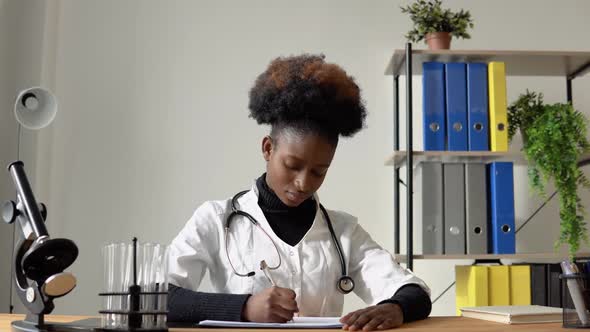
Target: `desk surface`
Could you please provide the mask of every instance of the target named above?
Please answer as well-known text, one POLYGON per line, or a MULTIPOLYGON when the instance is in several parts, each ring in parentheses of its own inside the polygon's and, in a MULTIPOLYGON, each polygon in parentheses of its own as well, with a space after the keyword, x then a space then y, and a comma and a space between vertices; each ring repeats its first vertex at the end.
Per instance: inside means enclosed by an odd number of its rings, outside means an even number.
MULTIPOLYGON (((445 332, 458 331, 489 332, 514 331, 527 331, 544 332, 567 331, 573 331, 561 327, 561 323, 537 324, 509 325, 462 317, 432 317, 425 320, 406 324, 396 330, 420 332, 441 331, 445 332)), ((254 330, 263 332, 282 331, 286 330, 260 329, 222 329, 218 328, 212 329, 198 328, 190 329, 170 328, 170 332, 204 331, 213 332, 235 332, 252 331, 254 330)), ((0 331, 5 332, 10 332, 10 321, 24 319, 23 315, 0 314, 0 331)), ((69 322, 90 317, 86 316, 74 316, 50 315, 46 317, 46 321, 51 322, 69 322)), ((287 330, 291 332, 316 332, 320 331, 325 332, 335 330, 287 330)))

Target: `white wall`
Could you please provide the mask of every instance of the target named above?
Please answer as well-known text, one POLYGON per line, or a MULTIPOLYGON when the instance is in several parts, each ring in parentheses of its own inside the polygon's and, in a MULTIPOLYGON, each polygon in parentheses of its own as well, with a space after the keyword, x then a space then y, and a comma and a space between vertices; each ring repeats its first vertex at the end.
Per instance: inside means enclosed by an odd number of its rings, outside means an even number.
MULTIPOLYGON (((0 2, 0 45, 4 45, 0 54, 0 129, 0 201, 15 199, 15 189, 6 169, 7 165, 18 158, 24 162, 28 177, 32 184, 36 185, 37 133, 23 129, 20 136, 20 150, 16 149, 18 145, 18 126, 14 117, 13 108, 15 98, 19 91, 30 86, 48 85, 43 78, 45 75, 44 58, 43 54, 48 40, 45 27, 48 14, 54 15, 45 1, 32 0, 5 0, 0 2)), ((13 226, 7 226, 2 220, 0 227, 0 259, 0 312, 8 312, 11 277, 11 259, 13 232, 13 226)), ((21 303, 14 297, 13 303, 16 311, 22 311, 21 303)), ((20 237, 20 230, 15 235, 20 237)))
MULTIPOLYGON (((11 53, 7 52, 0 52, 0 77, 6 78, 1 81, 0 98, 2 105, 0 109, 0 168, 7 164, 10 160, 16 158, 17 144, 17 128, 14 117, 10 111, 11 93, 12 92, 8 86, 10 74, 11 53)), ((0 258, 0 294, 0 312, 8 312, 9 308, 10 262, 10 254, 2 254, 0 258)), ((11 40, 11 36, 7 33, 10 22, 6 19, 9 6, 9 4, 2 2, 0 5, 0 44, 5 45, 9 44, 11 40)), ((5 253, 12 253, 12 241, 13 227, 2 224, 0 228, 0 252, 5 253)), ((2 200, 12 198, 13 192, 9 178, 4 171, 0 177, 0 193, 2 200)))
MULTIPOLYGON (((44 38, 51 41, 44 71, 60 100, 59 114, 52 126, 39 134, 37 173, 40 199, 47 201, 50 211, 49 229, 52 235, 75 239, 80 248, 80 257, 71 270, 79 277, 79 288, 57 303, 56 313, 94 314, 100 305, 97 295, 102 284, 100 250, 102 243, 136 236, 145 241, 169 242, 203 200, 225 198, 246 187, 265 170, 259 150, 261 137, 268 131, 247 117, 247 93, 255 78, 275 56, 320 51, 357 78, 369 111, 368 127, 352 139, 342 141, 320 195, 325 205, 357 215, 363 226, 387 249, 393 249, 392 169, 382 165, 392 149, 392 78, 383 74, 393 49, 404 47, 403 35, 411 24, 399 11, 400 1, 124 1, 81 1, 63 0, 51 8, 47 28, 56 32, 44 38)), ((455 49, 493 49, 590 50, 585 41, 590 24, 586 16, 590 9, 588 1, 493 1, 462 1, 445 1, 450 7, 470 9, 476 22, 472 40, 452 42, 455 49)), ((548 251, 558 234, 556 204, 552 205, 518 236, 518 251, 548 251)), ((459 262, 415 261, 415 271, 430 284, 435 297, 454 279, 453 264, 459 262)), ((564 79, 518 79, 509 80, 509 96, 512 101, 527 86, 545 92, 547 101, 565 100, 564 79)), ((525 171, 518 168, 516 179, 518 224, 538 205, 538 199, 528 198, 525 171)), ((585 78, 574 84, 575 105, 590 115, 589 79, 585 78)), ((434 315, 454 314, 454 292, 449 292, 434 307, 434 315)), ((420 114, 420 82, 415 79, 415 114, 420 114)), ((349 295, 344 310, 362 307, 361 301, 349 295)), ((420 142, 421 132, 416 131, 415 142, 420 142)), ((415 129, 419 127, 421 117, 417 116, 415 129)), ((421 247, 419 233, 416 244, 421 247)))

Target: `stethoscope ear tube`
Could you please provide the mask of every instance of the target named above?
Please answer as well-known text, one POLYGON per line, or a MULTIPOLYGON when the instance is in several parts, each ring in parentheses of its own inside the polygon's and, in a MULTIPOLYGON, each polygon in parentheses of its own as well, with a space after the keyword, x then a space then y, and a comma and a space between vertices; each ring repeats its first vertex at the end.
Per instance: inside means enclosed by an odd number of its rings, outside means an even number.
MULTIPOLYGON (((227 259, 231 267, 235 274, 241 277, 251 277, 255 275, 255 271, 251 271, 246 273, 239 273, 234 266, 231 260, 229 253, 229 227, 229 220, 227 224, 225 228, 225 233, 224 237, 225 239, 226 253, 227 259)), ((230 220, 231 217, 237 213, 233 212, 232 212, 228 218, 230 220)))
POLYGON ((346 265, 343 252, 339 242, 335 235, 335 232, 328 214, 325 208, 320 204, 319 206, 323 213, 331 235, 333 241, 335 245, 340 259, 342 274, 337 283, 337 289, 344 294, 350 293, 354 288, 354 280, 347 274, 346 265))

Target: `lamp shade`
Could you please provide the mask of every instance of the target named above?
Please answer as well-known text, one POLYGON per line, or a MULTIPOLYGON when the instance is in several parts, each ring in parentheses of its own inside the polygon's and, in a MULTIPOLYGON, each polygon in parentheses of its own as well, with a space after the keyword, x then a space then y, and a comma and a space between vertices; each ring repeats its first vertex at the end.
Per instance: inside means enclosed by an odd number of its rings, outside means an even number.
POLYGON ((34 87, 20 91, 16 100, 14 110, 16 119, 23 127, 35 130, 43 128, 52 122, 57 112, 57 99, 49 90, 39 87, 34 87))

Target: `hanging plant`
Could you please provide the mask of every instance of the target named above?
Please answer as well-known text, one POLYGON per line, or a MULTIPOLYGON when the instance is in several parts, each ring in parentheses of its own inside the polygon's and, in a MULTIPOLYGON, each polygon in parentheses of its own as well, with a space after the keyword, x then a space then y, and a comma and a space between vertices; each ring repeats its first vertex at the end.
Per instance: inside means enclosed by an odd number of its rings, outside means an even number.
POLYGON ((548 182, 552 179, 559 195, 560 205, 560 236, 555 246, 567 244, 571 258, 578 251, 581 242, 589 242, 584 221, 585 210, 577 191, 578 186, 590 188, 590 182, 578 166, 578 161, 583 153, 590 151, 590 144, 587 139, 587 120, 583 114, 575 110, 571 104, 558 103, 549 105, 543 104, 543 95, 528 91, 522 95, 515 102, 508 107, 509 141, 513 138, 517 131, 521 133, 523 140, 523 149, 528 165, 529 182, 533 190, 542 197, 546 197, 545 188, 548 182))

